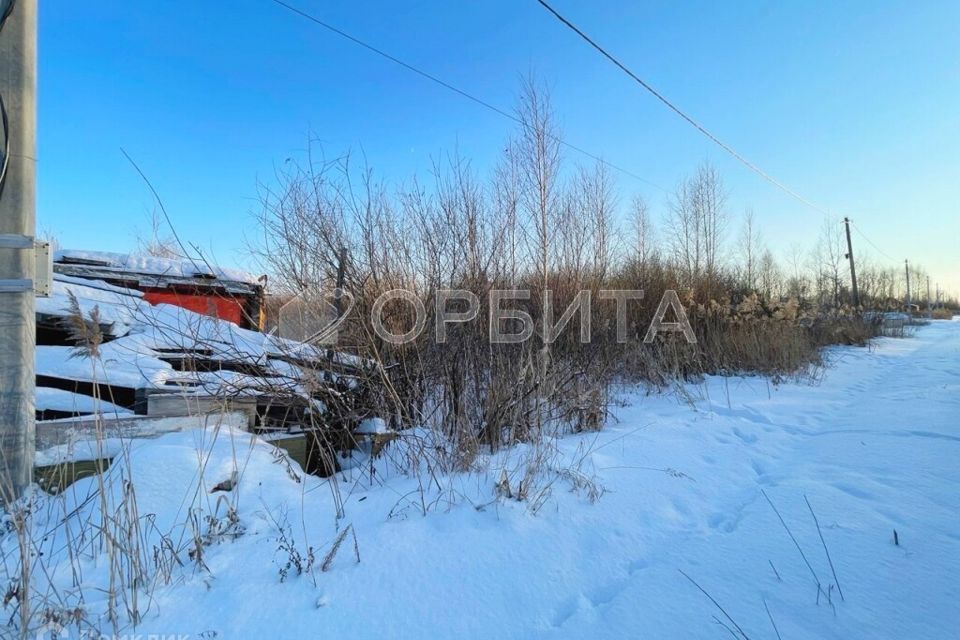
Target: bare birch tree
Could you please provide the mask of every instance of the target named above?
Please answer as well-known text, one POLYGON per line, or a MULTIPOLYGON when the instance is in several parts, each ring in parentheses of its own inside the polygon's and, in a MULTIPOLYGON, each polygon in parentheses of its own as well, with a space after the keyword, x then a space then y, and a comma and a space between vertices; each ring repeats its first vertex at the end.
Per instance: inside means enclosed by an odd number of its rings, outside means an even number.
POLYGON ((819 240, 814 250, 812 260, 816 277, 817 291, 820 304, 836 306, 840 305, 845 267, 845 247, 842 229, 839 221, 835 218, 826 218, 823 223, 819 240))
POLYGON ((752 209, 746 209, 739 239, 738 249, 741 260, 744 284, 748 289, 752 290, 756 288, 757 280, 758 260, 760 256, 760 244, 761 240, 759 231, 756 226, 754 213, 752 209))
POLYGON ((550 103, 548 91, 532 77, 527 77, 523 83, 517 114, 521 124, 521 131, 517 149, 522 188, 520 202, 529 221, 530 236, 528 242, 528 250, 540 276, 541 296, 549 287, 549 276, 553 250, 554 220, 557 214, 559 196, 560 140, 558 129, 550 103))
POLYGON ((493 203, 496 227, 499 231, 498 236, 498 243, 503 249, 500 255, 502 260, 501 268, 506 275, 510 286, 516 286, 520 267, 518 252, 519 243, 524 232, 520 225, 519 211, 521 192, 521 170, 517 145, 514 140, 508 140, 502 156, 495 169, 493 181, 493 203))
POLYGON ((781 285, 781 271, 770 249, 765 249, 759 258, 757 269, 757 278, 760 290, 766 300, 770 300, 779 294, 779 290, 781 285))
POLYGON ((656 252, 654 231, 647 203, 641 196, 637 195, 631 201, 630 214, 634 246, 634 256, 641 266, 645 266, 656 252))
POLYGON ((695 278, 705 275, 711 276, 716 275, 720 266, 720 250, 727 223, 727 216, 725 211, 726 195, 720 175, 713 166, 705 162, 699 166, 696 173, 679 184, 670 202, 670 209, 667 221, 667 228, 670 235, 670 245, 674 260, 684 269, 688 278, 695 278))

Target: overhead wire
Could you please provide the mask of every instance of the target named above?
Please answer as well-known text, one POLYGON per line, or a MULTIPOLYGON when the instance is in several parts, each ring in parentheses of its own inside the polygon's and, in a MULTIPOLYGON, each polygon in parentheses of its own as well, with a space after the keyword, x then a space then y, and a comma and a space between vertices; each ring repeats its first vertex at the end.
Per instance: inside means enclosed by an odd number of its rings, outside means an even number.
POLYGON ((771 184, 805 205, 826 215, 831 215, 828 211, 804 197, 772 176, 712 133, 696 120, 686 113, 661 93, 641 78, 573 23, 558 12, 544 0, 536 0, 552 15, 575 33, 662 103, 705 136, 749 169, 771 184))
POLYGON ((851 225, 860 237, 864 239, 869 245, 879 253, 888 259, 897 263, 898 259, 893 257, 881 249, 873 242, 870 239, 859 227, 851 218, 850 223, 851 225))
MULTIPOLYGON (((407 70, 518 124, 526 126, 521 118, 434 75, 400 59, 389 53, 344 31, 317 17, 282 0, 271 0, 276 4, 301 17, 308 20, 357 45, 402 67, 407 70)), ((670 193, 667 189, 627 169, 554 135, 548 136, 559 144, 649 186, 653 187, 665 193, 670 193)))
MULTIPOLYGON (((765 180, 796 200, 821 213, 828 216, 832 214, 781 182, 726 143, 635 73, 571 21, 562 15, 545 0, 537 0, 538 3, 564 25, 575 33, 583 40, 632 79, 664 105, 738 161, 765 180)), ((899 261, 880 248, 866 236, 858 226, 853 225, 858 234, 879 253, 891 261, 899 261)))
MULTIPOLYGON (((6 177, 10 160, 10 140, 9 121, 5 103, 2 94, 0 94, 0 128, 2 128, 3 140, 3 146, 2 159, 0 159, 0 197, 2 197, 4 189, 6 177)), ((7 20, 14 10, 16 0, 7 0, 0 11, 0 31, 1 33, 7 20)))

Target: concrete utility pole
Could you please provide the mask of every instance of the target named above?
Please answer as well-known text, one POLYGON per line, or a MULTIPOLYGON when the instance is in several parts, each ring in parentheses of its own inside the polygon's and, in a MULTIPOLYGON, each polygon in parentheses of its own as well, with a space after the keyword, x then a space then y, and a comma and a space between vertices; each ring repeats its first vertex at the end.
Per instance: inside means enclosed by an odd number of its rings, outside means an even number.
POLYGON ((857 282, 855 269, 855 265, 852 247, 849 218, 845 217, 844 219, 846 234, 846 238, 848 250, 847 257, 849 261, 851 279, 852 299, 852 303, 855 308, 860 306, 860 302, 857 282))
POLYGON ((910 281, 910 274, 908 260, 905 259, 904 264, 905 262, 906 286, 906 306, 908 307, 908 311, 912 300, 911 296, 910 281))
POLYGON ((0 98, 5 112, 0 133, 0 168, 5 167, 0 184, 0 499, 6 502, 19 497, 32 480, 33 456, 35 444, 34 405, 35 374, 34 367, 35 337, 34 296, 35 174, 35 127, 37 0, 0 0, 0 98))

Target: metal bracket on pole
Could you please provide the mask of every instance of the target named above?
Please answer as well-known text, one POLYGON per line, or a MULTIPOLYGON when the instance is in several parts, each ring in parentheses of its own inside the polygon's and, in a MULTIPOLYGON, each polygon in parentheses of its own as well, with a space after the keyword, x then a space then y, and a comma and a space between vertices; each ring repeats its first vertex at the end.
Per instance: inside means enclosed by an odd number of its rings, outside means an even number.
POLYGON ((36 274, 34 279, 0 279, 0 293, 21 293, 31 291, 41 297, 48 297, 51 291, 52 281, 52 266, 49 242, 36 242, 32 236, 21 234, 8 234, 0 234, 0 250, 31 250, 35 251, 36 274))
POLYGON ((19 234, 0 234, 0 249, 34 249, 34 238, 30 236, 19 234))
POLYGON ((33 292, 34 287, 32 279, 0 279, 0 293, 16 293, 33 292))

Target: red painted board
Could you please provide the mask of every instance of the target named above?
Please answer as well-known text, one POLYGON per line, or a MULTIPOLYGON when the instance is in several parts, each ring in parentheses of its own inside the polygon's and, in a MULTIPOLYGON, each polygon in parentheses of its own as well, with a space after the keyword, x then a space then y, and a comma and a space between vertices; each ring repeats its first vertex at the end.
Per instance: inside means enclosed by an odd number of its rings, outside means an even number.
POLYGON ((241 301, 226 297, 215 295, 204 295, 180 293, 161 289, 145 289, 144 294, 144 299, 153 305, 162 304, 169 304, 177 306, 205 315, 229 321, 242 326, 243 322, 243 309, 241 301))

